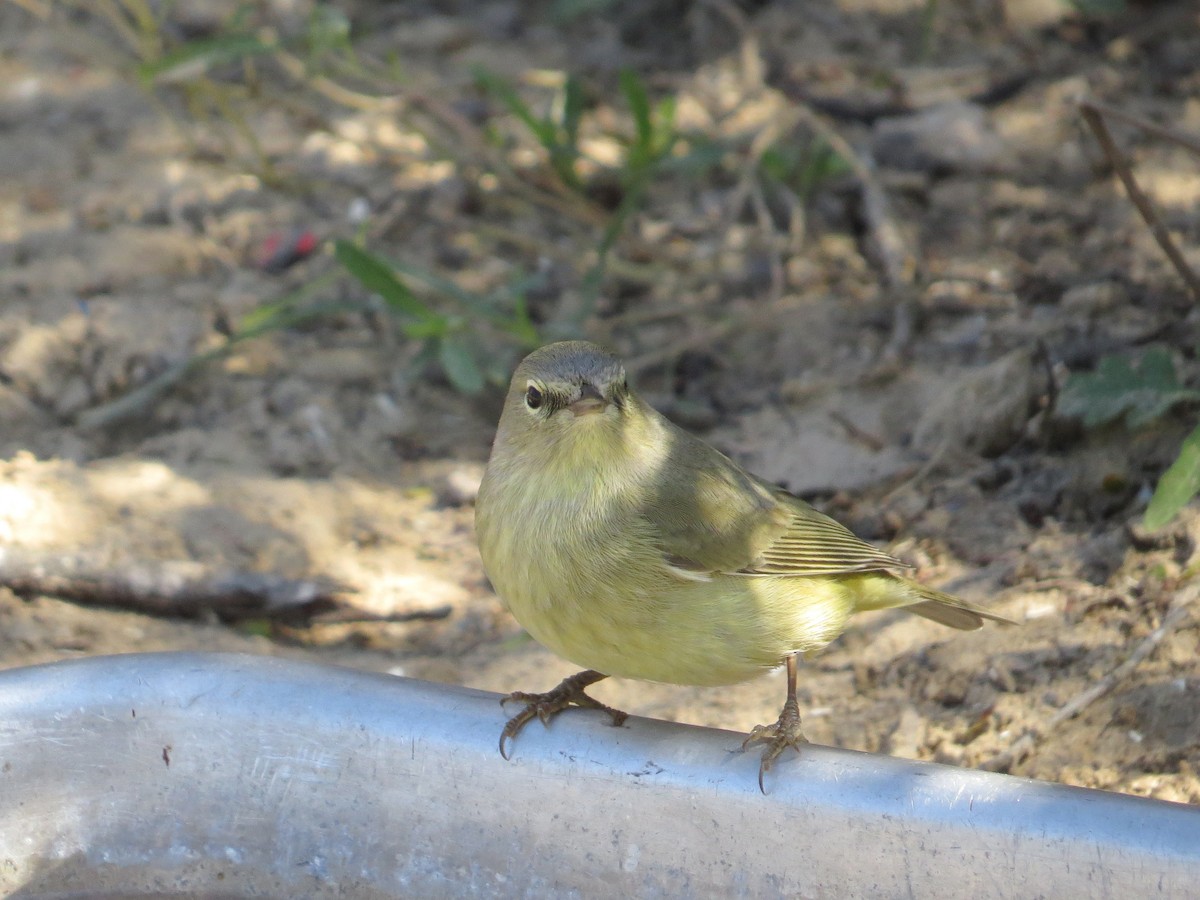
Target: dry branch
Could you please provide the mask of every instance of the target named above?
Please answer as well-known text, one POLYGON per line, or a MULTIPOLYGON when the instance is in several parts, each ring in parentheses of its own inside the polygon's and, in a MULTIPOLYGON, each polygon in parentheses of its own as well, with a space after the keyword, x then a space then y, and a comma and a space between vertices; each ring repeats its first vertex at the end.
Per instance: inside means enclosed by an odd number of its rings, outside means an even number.
MULTIPOLYGON (((154 615, 191 618, 212 613, 226 621, 250 618, 289 619, 331 618, 337 621, 382 620, 350 607, 342 596, 355 590, 330 578, 292 579, 272 574, 240 570, 215 571, 196 561, 144 561, 114 565, 88 554, 36 553, 0 547, 0 585, 22 596, 47 595, 86 605, 122 608, 154 615)), ((447 607, 404 612, 382 618, 392 622, 418 618, 443 618, 451 612, 447 607)))
POLYGON ((1200 280, 1190 267, 1172 239, 1169 230, 1159 216, 1149 197, 1142 192, 1124 155, 1117 146, 1104 121, 1104 115, 1113 116, 1179 143, 1199 153, 1196 142, 1177 133, 1129 115, 1092 102, 1082 102, 1080 106, 1081 113, 1093 132, 1125 188, 1129 197, 1150 229, 1155 239, 1187 286, 1196 301, 1200 303, 1200 280))

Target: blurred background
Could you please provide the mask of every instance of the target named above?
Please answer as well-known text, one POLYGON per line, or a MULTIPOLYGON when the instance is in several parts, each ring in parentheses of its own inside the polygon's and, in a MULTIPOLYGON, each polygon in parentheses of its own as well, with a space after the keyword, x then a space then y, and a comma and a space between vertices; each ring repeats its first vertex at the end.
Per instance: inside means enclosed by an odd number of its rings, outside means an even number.
MULTIPOLYGON (((1022 622, 963 635, 897 612, 866 617, 801 671, 806 734, 816 742, 1200 803, 1200 624, 1191 606, 1200 516, 1188 502, 1200 484, 1197 351, 1200 253, 1200 14, 1192 0, 764 0, 563 0, 442 3, 0 0, 0 667, 92 654, 169 649, 223 649, 282 655, 504 691, 548 689, 573 669, 525 637, 491 592, 473 544, 473 502, 509 373, 524 352, 549 340, 584 336, 617 349, 644 395, 670 418, 914 564, 918 577, 1022 622), (1120 176, 1134 177, 1153 228, 1130 199, 1120 176)), ((784 687, 779 673, 727 690, 605 681, 596 696, 633 713, 741 730, 776 718, 784 687)))

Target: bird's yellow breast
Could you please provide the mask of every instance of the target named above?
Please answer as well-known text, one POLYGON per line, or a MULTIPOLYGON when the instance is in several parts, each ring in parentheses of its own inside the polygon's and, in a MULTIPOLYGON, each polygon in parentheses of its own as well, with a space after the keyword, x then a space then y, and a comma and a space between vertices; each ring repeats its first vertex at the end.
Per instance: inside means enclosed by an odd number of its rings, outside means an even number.
POLYGON ((651 524, 638 513, 634 499, 642 494, 634 471, 612 471, 590 459, 588 466, 568 467, 520 467, 522 471, 491 470, 480 492, 476 518, 480 550, 490 579, 516 619, 542 644, 575 664, 607 674, 656 681, 702 685, 727 684, 745 680, 779 664, 789 652, 820 648, 839 634, 853 606, 852 593, 838 579, 757 577, 716 573, 700 578, 680 574, 667 563, 651 524))

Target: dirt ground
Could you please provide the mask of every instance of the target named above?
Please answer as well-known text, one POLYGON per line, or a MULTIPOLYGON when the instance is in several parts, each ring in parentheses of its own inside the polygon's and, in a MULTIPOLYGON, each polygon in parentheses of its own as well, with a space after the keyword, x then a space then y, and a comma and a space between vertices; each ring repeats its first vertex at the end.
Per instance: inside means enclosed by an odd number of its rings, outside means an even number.
MULTIPOLYGON (((1153 121, 1200 135, 1200 15, 1192 2, 1133 2, 1112 16, 1086 19, 1065 4, 1029 0, 927 4, 923 0, 603 4, 601 12, 555 18, 563 5, 515 2, 342 4, 362 54, 395 59, 405 94, 454 110, 511 168, 496 175, 409 106, 353 106, 268 60, 254 62, 253 87, 237 99, 261 158, 227 118, 197 115, 170 84, 146 89, 118 35, 102 21, 45 1, 0 4, 0 553, 88 559, 96 570, 192 561, 210 572, 249 571, 353 586, 343 599, 365 613, 418 615, 406 621, 264 623, 164 617, 0 588, 0 667, 110 652, 233 649, 338 664, 496 690, 546 689, 574 669, 525 637, 489 588, 471 531, 501 389, 459 394, 385 316, 342 312, 242 343, 153 402, 104 428, 80 425, 79 418, 218 342, 232 321, 337 266, 324 250, 279 273, 258 263, 268 236, 308 227, 320 238, 353 237, 365 210, 371 248, 487 294, 529 271, 545 276, 528 295, 543 336, 575 334, 605 341, 631 360, 637 384, 657 407, 767 478, 777 481, 917 566, 915 576, 1017 619, 1019 626, 955 633, 902 612, 864 616, 802 670, 802 707, 813 742, 1200 803, 1200 617, 1186 609, 1141 663, 1117 669, 1162 623, 1196 561, 1200 514, 1194 505, 1159 534, 1139 525, 1151 489, 1190 429, 1194 406, 1144 428, 1088 430, 1054 412, 1053 398, 1069 372, 1087 371, 1105 354, 1165 345, 1185 382, 1195 384, 1198 313, 1111 171, 1075 104, 1086 95, 1153 121), (629 66, 656 95, 677 97, 677 127, 723 148, 706 171, 661 178, 619 238, 589 315, 575 316, 609 208, 545 202, 547 169, 510 114, 478 89, 471 67, 483 66, 545 99, 556 72, 573 71, 589 86, 586 151, 599 158, 626 122, 616 73, 629 66), (852 171, 817 180, 804 195, 753 176, 764 147, 805 144, 816 109, 833 130, 872 158, 900 245, 912 256, 911 293, 889 285, 861 183, 852 171), (1073 717, 1055 717, 1113 671, 1115 686, 1073 717)), ((783 694, 782 673, 724 690, 606 681, 596 697, 634 713, 739 730, 776 718, 783 694)), ((1146 190, 1194 268, 1200 269, 1200 159, 1149 132, 1113 124, 1146 190)), ((179 4, 167 34, 204 39, 229 28, 237 3, 179 4)), ((311 6, 259 4, 257 23, 289 33, 311 6)), ((213 70, 221 82, 249 85, 248 62, 213 70)), ((333 300, 363 295, 349 278, 328 287, 333 300)))

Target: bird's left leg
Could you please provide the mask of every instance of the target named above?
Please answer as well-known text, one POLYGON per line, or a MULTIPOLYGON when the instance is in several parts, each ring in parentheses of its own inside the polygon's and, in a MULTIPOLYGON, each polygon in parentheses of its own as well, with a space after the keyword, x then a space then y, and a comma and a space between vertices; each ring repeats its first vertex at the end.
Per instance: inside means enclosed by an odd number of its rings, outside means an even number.
POLYGON ((502 704, 512 701, 525 702, 526 706, 522 711, 508 721, 500 736, 500 752, 505 759, 509 759, 505 741, 511 742, 528 722, 537 716, 545 726, 552 717, 571 706, 601 710, 609 714, 614 726, 620 726, 629 715, 604 705, 585 693, 584 688, 609 676, 593 670, 585 670, 565 679, 551 691, 539 694, 516 692, 503 697, 502 704))
POLYGON ((776 758, 789 746, 800 752, 800 745, 807 742, 802 732, 797 696, 797 653, 791 653, 786 658, 787 684, 787 694, 784 706, 777 721, 770 725, 756 725, 742 744, 743 751, 749 744, 763 742, 767 744, 761 759, 758 782, 761 790, 765 795, 763 779, 766 772, 770 770, 776 758))

